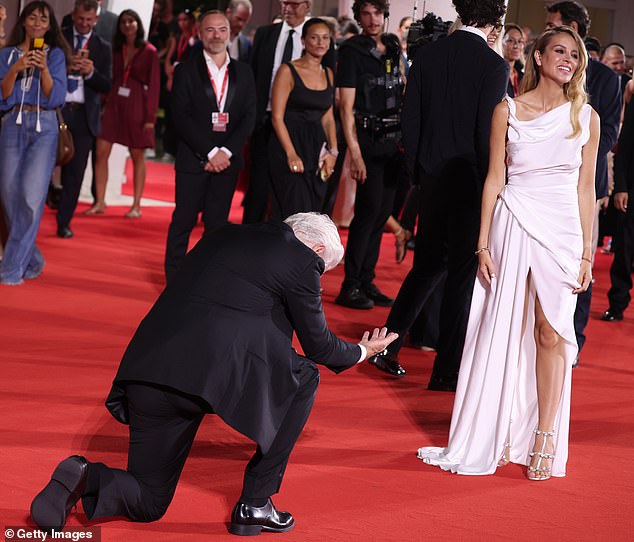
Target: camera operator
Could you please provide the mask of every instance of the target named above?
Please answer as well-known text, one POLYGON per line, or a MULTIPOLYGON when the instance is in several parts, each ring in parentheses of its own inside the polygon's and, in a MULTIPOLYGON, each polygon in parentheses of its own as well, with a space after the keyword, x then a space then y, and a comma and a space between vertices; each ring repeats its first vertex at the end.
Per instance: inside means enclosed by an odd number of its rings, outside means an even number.
POLYGON ((393 172, 399 156, 400 130, 400 113, 404 83, 401 76, 401 47, 398 36, 383 33, 384 19, 387 8, 387 0, 355 0, 352 7, 355 18, 362 28, 362 33, 345 41, 339 50, 336 84, 340 89, 340 110, 343 129, 350 156, 351 175, 357 183, 354 217, 350 225, 345 261, 345 278, 336 301, 337 304, 356 309, 371 309, 374 305, 391 306, 393 300, 380 292, 373 282, 375 266, 378 258, 383 227, 392 210, 397 180, 393 172))

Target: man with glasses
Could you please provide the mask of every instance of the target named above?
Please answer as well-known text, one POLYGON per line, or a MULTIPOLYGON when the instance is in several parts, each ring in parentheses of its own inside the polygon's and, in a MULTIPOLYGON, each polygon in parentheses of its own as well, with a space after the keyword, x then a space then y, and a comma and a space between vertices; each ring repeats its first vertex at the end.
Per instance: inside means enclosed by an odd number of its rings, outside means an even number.
MULTIPOLYGON (((271 89, 276 74, 281 64, 299 58, 303 49, 301 38, 303 25, 310 11, 311 5, 310 0, 281 0, 280 5, 283 21, 258 28, 254 37, 251 61, 256 83, 257 97, 257 107, 256 126, 251 139, 251 170, 249 186, 245 197, 243 223, 252 223, 265 220, 270 188, 270 179, 268 154, 268 140, 272 133, 271 114, 271 89)), ((334 70, 334 50, 324 57, 323 63, 334 70)))

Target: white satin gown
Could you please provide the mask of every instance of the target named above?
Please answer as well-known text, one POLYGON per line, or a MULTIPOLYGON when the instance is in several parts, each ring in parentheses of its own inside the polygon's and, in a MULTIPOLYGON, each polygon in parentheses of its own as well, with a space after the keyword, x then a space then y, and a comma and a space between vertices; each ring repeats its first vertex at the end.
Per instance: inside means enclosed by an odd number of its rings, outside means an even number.
POLYGON ((583 244, 577 191, 583 146, 589 140, 590 106, 585 104, 580 115, 582 132, 571 140, 570 104, 566 103, 532 120, 518 121, 514 100, 507 97, 509 108, 507 152, 508 181, 497 201, 491 226, 489 247, 497 275, 490 288, 479 274, 475 284, 447 447, 423 447, 418 450, 418 457, 428 463, 459 474, 482 475, 494 473, 508 438, 511 462, 528 465, 538 418, 535 368, 534 311, 537 297, 550 324, 565 341, 565 376, 563 390, 555 421, 555 457, 552 467, 552 476, 565 476, 568 448, 572 365, 578 352, 573 322, 577 296, 571 292, 578 284, 583 244))

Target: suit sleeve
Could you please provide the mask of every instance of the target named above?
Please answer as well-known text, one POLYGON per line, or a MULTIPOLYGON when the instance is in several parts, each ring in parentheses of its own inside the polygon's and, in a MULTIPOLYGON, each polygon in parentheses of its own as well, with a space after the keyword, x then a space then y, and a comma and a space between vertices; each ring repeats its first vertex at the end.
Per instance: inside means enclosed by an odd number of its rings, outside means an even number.
POLYGON ((106 94, 110 91, 112 84, 112 51, 110 46, 104 42, 99 49, 98 57, 94 59, 94 71, 92 76, 88 79, 84 80, 86 86, 98 93, 106 94))
POLYGON ((149 62, 148 70, 147 87, 145 103, 144 122, 147 123, 154 123, 156 119, 156 115, 158 110, 160 90, 160 65, 157 52, 153 47, 149 54, 148 64, 149 62))
POLYGON ((618 147, 614 159, 614 192, 632 192, 634 189, 634 172, 633 168, 634 162, 634 106, 628 105, 626 108, 625 115, 618 143, 618 147))
POLYGON ((408 170, 410 174, 415 174, 415 170, 420 142, 421 125, 422 121, 421 96, 421 76, 422 68, 421 64, 422 60, 421 54, 417 54, 413 63, 409 71, 409 75, 405 92, 401 120, 403 145, 405 150, 406 162, 408 170))
POLYGON ((236 128, 231 131, 229 136, 222 146, 228 148, 235 157, 240 156, 244 146, 248 138, 254 129, 256 116, 256 93, 254 77, 251 71, 247 68, 244 70, 240 70, 240 77, 241 83, 237 89, 242 96, 242 110, 238 119, 230 119, 230 122, 236 122, 236 128))
POLYGON ((611 72, 602 84, 598 102, 596 105, 596 110, 600 118, 600 136, 598 152, 598 156, 605 155, 613 148, 617 141, 619 129, 622 107, 622 100, 619 79, 615 72, 611 72))
POLYGON ((200 116, 200 111, 196 111, 193 98, 188 87, 189 74, 188 69, 190 62, 185 62, 177 65, 174 74, 173 85, 170 100, 173 116, 174 127, 180 140, 186 144, 201 159, 206 158, 207 154, 215 145, 211 135, 211 130, 205 131, 197 131, 193 128, 196 126, 195 118, 200 116))
POLYGON ((490 137, 492 118, 494 109, 498 105, 505 95, 509 77, 508 66, 505 62, 498 62, 494 68, 491 74, 484 77, 484 85, 481 91, 478 107, 475 138, 475 142, 478 159, 478 165, 480 169, 481 178, 483 179, 487 176, 489 161, 490 141, 490 137))
POLYGON ((358 362, 361 355, 361 348, 356 344, 341 340, 328 329, 322 305, 320 291, 320 273, 317 265, 312 264, 306 269, 297 282, 286 294, 285 300, 290 319, 306 357, 317 363, 323 364, 331 370, 337 373, 353 366, 358 362))

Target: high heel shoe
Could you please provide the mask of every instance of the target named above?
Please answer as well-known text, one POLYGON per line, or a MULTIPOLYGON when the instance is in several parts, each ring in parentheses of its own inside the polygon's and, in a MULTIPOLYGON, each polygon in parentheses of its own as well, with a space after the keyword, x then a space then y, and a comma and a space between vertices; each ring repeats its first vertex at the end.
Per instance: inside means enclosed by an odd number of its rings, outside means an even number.
POLYGON ((127 213, 124 214, 125 218, 129 218, 134 219, 141 218, 142 214, 140 208, 136 208, 132 207, 127 213))
POLYGON ((104 214, 105 210, 105 206, 95 205, 94 206, 86 210, 83 214, 87 215, 91 215, 104 214))
POLYGON ((551 439, 553 453, 546 453, 546 447, 547 439, 549 438, 553 439, 556 431, 543 431, 536 429, 534 431, 537 441, 537 437, 542 436, 542 442, 539 451, 535 451, 535 444, 533 447, 533 451, 529 453, 531 460, 527 470, 527 479, 534 481, 541 481, 548 480, 552 474, 551 469, 554 458, 554 443, 551 439), (533 467, 533 459, 537 457, 536 465, 533 467), (544 463, 546 461, 551 461, 547 467, 544 463))
POLYGON ((503 454, 501 458, 499 459, 498 463, 498 467, 503 467, 509 464, 510 462, 510 442, 506 442, 504 445, 503 454))

